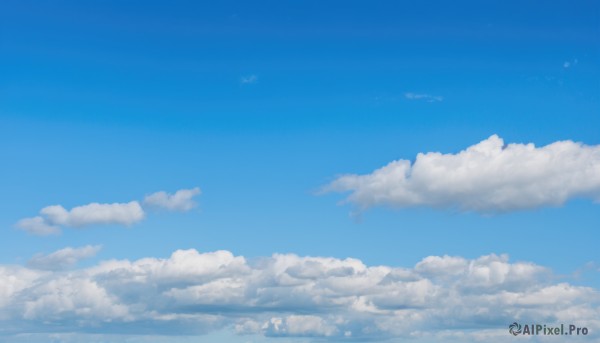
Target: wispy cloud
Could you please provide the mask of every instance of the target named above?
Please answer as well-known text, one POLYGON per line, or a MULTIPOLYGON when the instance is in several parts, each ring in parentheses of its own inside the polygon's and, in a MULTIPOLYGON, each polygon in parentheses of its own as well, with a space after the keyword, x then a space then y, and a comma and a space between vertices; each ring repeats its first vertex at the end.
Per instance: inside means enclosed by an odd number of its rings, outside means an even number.
POLYGON ((58 234, 62 231, 59 226, 51 224, 42 217, 40 216, 36 216, 34 217, 21 219, 14 225, 18 228, 31 234, 44 236, 49 235, 54 235, 58 234))
POLYGON ((257 75, 251 74, 253 75, 244 76, 240 78, 240 83, 243 84, 252 84, 257 82, 258 80, 258 79, 257 75))
MULTIPOLYGON (((23 267, 0 265, 0 317, 15 324, 17 330, 34 327, 37 333, 63 331, 75 333, 94 332, 140 334, 198 334, 224 329, 240 334, 254 334, 278 337, 316 337, 365 341, 395 338, 434 341, 507 341, 507 324, 516 320, 529 323, 543 321, 574 323, 588 327, 591 334, 588 339, 597 338, 600 331, 600 297, 596 289, 557 282, 557 276, 544 267, 529 262, 510 262, 508 256, 492 254, 473 259, 456 256, 428 256, 412 267, 369 266, 354 258, 303 257, 291 254, 279 254, 251 261, 227 251, 200 253, 195 250, 177 250, 168 258, 146 258, 134 261, 124 260, 105 261, 91 267, 64 272, 45 271, 23 267)), ((97 249, 92 247, 86 251, 54 253, 45 258, 61 261, 91 255, 97 249)))
POLYGON ((197 203, 192 199, 201 193, 200 189, 197 186, 196 188, 179 190, 173 194, 170 194, 163 191, 157 192, 147 196, 144 199, 144 205, 167 209, 173 211, 187 211, 195 207, 197 203))
POLYGON ((572 59, 574 60, 569 60, 564 62, 563 64, 563 68, 567 69, 571 67, 576 66, 578 63, 578 59, 572 59))
POLYGON ((50 270, 61 270, 73 267, 81 260, 95 256, 101 249, 101 245, 92 246, 87 244, 87 246, 76 248, 67 247, 59 250, 47 255, 42 254, 38 254, 32 257, 27 263, 28 266, 35 269, 50 270))
POLYGON ((500 137, 495 135, 456 154, 444 154, 437 152, 419 153, 413 163, 408 160, 397 160, 366 175, 351 174, 340 177, 324 188, 324 192, 351 192, 346 200, 364 208, 380 205, 389 205, 398 207, 425 206, 440 208, 448 208, 485 213, 494 213, 548 206, 558 206, 573 198, 579 197, 600 201, 600 145, 589 146, 571 141, 561 141, 539 148, 531 144, 505 144, 500 137))
MULTIPOLYGON (((20 229, 35 235, 48 235, 59 234, 62 227, 81 228, 94 225, 122 225, 129 226, 142 221, 145 217, 145 210, 138 201, 131 201, 127 203, 93 203, 74 207, 69 210, 60 205, 47 206, 41 209, 38 216, 19 220, 15 226, 20 229)), ((174 194, 169 194, 163 191, 151 194, 144 199, 144 205, 162 208, 173 211, 186 211, 191 209, 196 205, 192 198, 201 193, 199 188, 177 190, 174 194)))
POLYGON ((420 100, 428 102, 440 102, 444 100, 445 99, 441 96, 437 96, 429 94, 420 94, 409 92, 408 92, 404 94, 404 97, 409 100, 420 100))

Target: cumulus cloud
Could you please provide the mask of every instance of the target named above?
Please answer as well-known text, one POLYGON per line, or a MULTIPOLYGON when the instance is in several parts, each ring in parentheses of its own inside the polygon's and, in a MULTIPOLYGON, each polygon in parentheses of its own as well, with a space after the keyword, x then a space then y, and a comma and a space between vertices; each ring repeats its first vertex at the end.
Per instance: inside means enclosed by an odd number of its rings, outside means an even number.
MULTIPOLYGON (((130 226, 139 222, 145 218, 145 211, 137 200, 124 203, 93 203, 74 207, 69 210, 60 205, 47 206, 41 209, 38 216, 19 220, 14 226, 31 234, 40 235, 60 234, 62 227, 81 228, 94 225, 121 225, 130 226)), ((200 194, 200 189, 196 187, 191 189, 180 189, 173 194, 169 194, 163 191, 157 192, 145 197, 144 204, 148 206, 163 208, 174 211, 186 211, 192 208, 197 204, 192 200, 194 196, 200 194)))
POLYGON ((405 98, 409 100, 422 100, 428 102, 439 102, 443 101, 443 97, 441 96, 437 96, 429 94, 420 94, 409 92, 408 92, 404 94, 405 98))
POLYGON ((573 198, 587 198, 600 201, 600 145, 590 146, 571 141, 559 141, 539 148, 532 144, 505 144, 500 137, 494 135, 456 154, 444 154, 437 152, 419 153, 413 163, 408 160, 397 160, 366 175, 349 174, 340 177, 324 188, 324 192, 351 192, 346 200, 364 209, 372 206, 385 205, 396 207, 427 206, 438 208, 447 208, 484 213, 498 213, 547 206, 558 206, 573 198))
POLYGON ((600 328, 600 297, 597 289, 562 282, 546 268, 529 262, 510 262, 507 255, 489 255, 474 259, 452 256, 428 256, 413 267, 368 266, 358 259, 342 259, 281 254, 250 260, 227 251, 201 253, 195 250, 177 250, 169 258, 145 258, 137 260, 109 260, 87 268, 65 271, 49 271, 17 266, 0 266, 0 308, 0 320, 13 325, 10 330, 1 332, 61 333, 109 332, 115 334, 152 334, 163 335, 202 334, 217 330, 226 330, 241 335, 251 334, 272 337, 318 337, 324 339, 366 341, 393 338, 421 338, 428 341, 506 341, 509 334, 506 328, 512 321, 544 323, 573 323, 587 327, 595 339, 600 328))
POLYGON ((200 189, 198 187, 190 189, 183 189, 179 190, 173 194, 170 194, 163 191, 157 192, 147 196, 144 199, 144 205, 161 208, 173 211, 186 211, 190 210, 196 206, 196 204, 193 200, 193 198, 201 193, 200 189))
POLYGON ((81 228, 92 225, 112 224, 125 225, 129 226, 138 222, 144 218, 145 214, 140 204, 136 201, 132 201, 128 203, 113 203, 109 204, 91 203, 86 205, 74 207, 70 211, 59 205, 47 206, 40 210, 40 216, 21 219, 16 223, 16 227, 35 235, 46 235, 57 234, 61 232, 61 227, 66 227, 81 228))
POLYGON ((38 254, 32 257, 27 263, 28 266, 35 269, 50 270, 61 270, 70 268, 75 266, 77 262, 83 259, 89 258, 94 256, 101 250, 101 246, 98 245, 94 246, 88 245, 83 247, 77 248, 68 247, 59 250, 47 255, 42 254, 38 254))
POLYGON ((40 212, 48 223, 55 225, 59 225, 73 227, 82 227, 91 225, 106 224, 110 224, 131 225, 144 219, 144 212, 138 201, 133 201, 126 203, 115 203, 107 204, 93 203, 86 205, 75 207, 68 211, 63 207, 59 205, 50 206, 43 208, 40 212))

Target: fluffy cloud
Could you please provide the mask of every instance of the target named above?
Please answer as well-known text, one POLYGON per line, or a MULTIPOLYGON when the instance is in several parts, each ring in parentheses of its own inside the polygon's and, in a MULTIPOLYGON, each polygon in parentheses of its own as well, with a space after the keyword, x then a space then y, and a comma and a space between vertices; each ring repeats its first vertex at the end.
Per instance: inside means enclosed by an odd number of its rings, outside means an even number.
POLYGON ((43 208, 40 212, 45 218, 48 223, 55 225, 59 225, 73 227, 82 227, 91 225, 106 224, 110 224, 131 225, 144 219, 144 212, 138 201, 132 201, 128 203, 119 203, 105 204, 93 203, 86 205, 75 207, 68 211, 63 207, 59 205, 50 206, 43 208))
POLYGON ((0 308, 0 325, 11 330, 0 330, 0 335, 23 332, 37 333, 52 332, 86 333, 105 332, 116 334, 201 334, 224 329, 241 335, 252 334, 270 337, 320 337, 324 339, 366 341, 397 337, 429 340, 490 341, 505 341, 508 336, 507 326, 514 321, 544 323, 572 323, 589 328, 592 338, 596 339, 600 324, 600 295, 596 289, 559 282, 549 269, 527 262, 510 262, 506 255, 489 255, 471 260, 454 256, 429 256, 410 268, 387 266, 367 266, 359 260, 299 256, 291 254, 276 254, 270 257, 250 260, 227 251, 200 253, 195 250, 178 250, 168 258, 146 258, 134 261, 122 260, 105 261, 88 268, 66 271, 47 271, 17 266, 0 266, 0 308))
POLYGON ((87 245, 87 246, 76 248, 67 247, 59 250, 47 255, 39 254, 32 257, 28 262, 28 266, 35 269, 56 270, 66 269, 74 266, 78 261, 95 256, 100 251, 101 246, 97 245, 95 246, 87 245))
POLYGON ((140 221, 144 218, 145 214, 143 209, 137 201, 132 201, 128 203, 117 203, 107 204, 93 203, 75 207, 69 210, 60 205, 55 205, 44 207, 40 212, 40 216, 21 219, 16 223, 16 227, 34 235, 46 235, 57 234, 61 232, 61 226, 68 227, 80 228, 92 225, 110 224, 131 225, 140 221))
POLYGON ((495 135, 456 154, 444 154, 437 152, 419 153, 413 163, 408 160, 396 160, 370 174, 362 175, 351 174, 340 177, 324 188, 326 192, 351 192, 346 200, 364 208, 380 205, 387 205, 396 207, 427 206, 439 208, 448 208, 485 213, 495 213, 527 209, 544 206, 558 206, 573 198, 589 198, 600 201, 600 145, 590 146, 570 141, 560 141, 538 148, 531 144, 505 144, 500 137, 495 135))
POLYGON ((201 193, 200 189, 197 187, 190 189, 183 189, 179 190, 173 194, 170 194, 163 191, 157 192, 147 196, 144 199, 144 204, 150 206, 162 208, 174 211, 187 211, 195 207, 196 205, 192 198, 201 193))
MULTIPOLYGON (((122 225, 129 226, 142 221, 145 217, 145 211, 137 200, 126 203, 93 203, 74 207, 69 210, 60 205, 53 205, 42 208, 38 216, 19 220, 15 225, 18 228, 34 235, 49 235, 61 233, 61 227, 81 228, 93 225, 122 225)), ((177 190, 174 194, 169 194, 163 191, 157 192, 145 197, 144 204, 148 206, 158 207, 173 211, 186 211, 196 206, 193 197, 201 193, 199 188, 177 190)))

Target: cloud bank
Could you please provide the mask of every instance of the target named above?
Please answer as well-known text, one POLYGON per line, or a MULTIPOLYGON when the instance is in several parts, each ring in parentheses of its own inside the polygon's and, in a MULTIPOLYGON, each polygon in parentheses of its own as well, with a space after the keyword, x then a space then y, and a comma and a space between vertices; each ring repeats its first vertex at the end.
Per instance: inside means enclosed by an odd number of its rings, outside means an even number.
POLYGON ((277 254, 269 257, 250 260, 227 251, 201 253, 193 249, 176 251, 168 258, 144 258, 136 261, 122 260, 105 261, 89 268, 67 271, 48 271, 18 266, 0 265, 0 336, 8 337, 23 332, 34 334, 53 332, 130 334, 195 335, 226 329, 239 335, 252 334, 273 337, 305 337, 341 340, 367 341, 398 337, 438 341, 507 341, 507 325, 513 322, 573 323, 589 328, 591 339, 600 329, 600 295, 596 289, 559 282, 549 269, 529 262, 510 262, 506 255, 488 255, 472 260, 454 256, 429 256, 410 268, 387 266, 368 266, 359 260, 277 254))
POLYGON ((413 163, 408 160, 397 160, 366 175, 349 174, 339 177, 323 189, 327 192, 351 192, 346 200, 364 209, 372 206, 385 205, 395 207, 427 206, 438 208, 447 208, 484 213, 498 213, 547 206, 558 206, 573 198, 587 198, 600 202, 600 145, 589 146, 571 141, 559 141, 539 148, 532 144, 505 144, 500 137, 495 135, 456 154, 444 154, 437 152, 419 153, 413 163))
MULTIPOLYGON (((69 210, 60 205, 53 205, 42 208, 38 216, 19 220, 15 226, 20 229, 35 235, 46 235, 59 234, 62 227, 81 228, 94 225, 119 225, 130 226, 139 222, 145 218, 145 211, 137 200, 126 203, 93 203, 74 207, 69 210)), ((192 198, 201 193, 198 187, 190 189, 181 189, 171 195, 163 191, 157 192, 145 197, 144 204, 148 206, 163 208, 172 211, 188 211, 196 205, 192 198)))

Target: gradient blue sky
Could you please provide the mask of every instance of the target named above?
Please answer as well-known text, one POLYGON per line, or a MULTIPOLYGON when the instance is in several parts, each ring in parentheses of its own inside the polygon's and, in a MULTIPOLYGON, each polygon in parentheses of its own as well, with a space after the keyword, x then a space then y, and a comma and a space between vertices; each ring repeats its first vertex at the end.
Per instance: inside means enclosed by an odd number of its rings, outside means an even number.
MULTIPOLYGON (((355 219, 352 206, 337 204, 343 197, 336 194, 316 195, 317 191, 343 173, 365 174, 396 159, 414 160, 418 152, 455 153, 496 133, 510 143, 534 143, 539 146, 566 139, 593 145, 600 144, 600 7, 596 1, 374 1, 270 1, 252 2, 230 1, 7 1, 0 3, 0 195, 2 205, 0 264, 24 264, 34 253, 49 253, 67 246, 103 245, 102 252, 86 263, 115 258, 168 257, 175 249, 228 250, 247 257, 268 256, 276 252, 316 256, 355 257, 370 265, 413 265, 428 255, 456 255, 472 258, 491 253, 508 253, 513 261, 529 261, 552 268, 558 274, 571 274, 589 262, 600 263, 599 207, 588 200, 572 200, 564 206, 490 215, 423 208, 391 209, 373 207, 355 219), (60 236, 34 237, 13 227, 19 219, 35 215, 44 205, 61 204, 67 208, 92 202, 127 202, 161 190, 170 192, 197 186, 202 189, 198 208, 188 213, 155 212, 142 222, 125 229, 116 226, 64 231, 60 236), (406 93, 430 95, 430 99, 410 99, 406 93)), ((599 273, 586 273, 572 283, 600 287, 599 273)))

